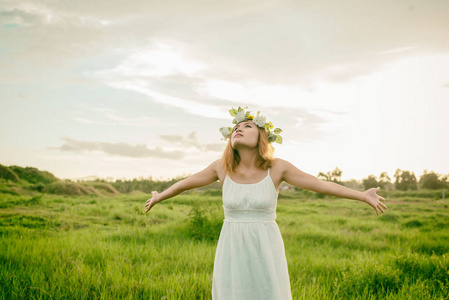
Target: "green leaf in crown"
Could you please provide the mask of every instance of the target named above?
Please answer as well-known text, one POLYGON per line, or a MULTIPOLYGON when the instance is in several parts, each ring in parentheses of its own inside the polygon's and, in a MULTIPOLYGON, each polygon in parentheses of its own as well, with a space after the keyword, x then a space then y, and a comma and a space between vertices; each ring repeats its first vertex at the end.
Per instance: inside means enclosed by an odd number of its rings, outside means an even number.
POLYGON ((280 143, 281 145, 283 140, 281 136, 277 135, 276 136, 275 142, 279 143, 279 145, 280 143))

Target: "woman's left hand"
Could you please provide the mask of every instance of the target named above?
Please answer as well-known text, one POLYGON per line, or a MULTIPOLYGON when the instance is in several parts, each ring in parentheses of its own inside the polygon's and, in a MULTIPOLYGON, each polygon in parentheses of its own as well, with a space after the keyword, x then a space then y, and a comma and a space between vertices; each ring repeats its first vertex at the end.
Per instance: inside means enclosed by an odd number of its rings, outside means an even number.
POLYGON ((364 192, 365 196, 365 202, 374 208, 377 216, 379 215, 379 211, 384 212, 384 209, 387 210, 387 208, 384 203, 381 202, 381 200, 385 201, 386 200, 382 197, 376 194, 380 189, 380 187, 376 187, 378 188, 371 188, 367 190, 364 192))

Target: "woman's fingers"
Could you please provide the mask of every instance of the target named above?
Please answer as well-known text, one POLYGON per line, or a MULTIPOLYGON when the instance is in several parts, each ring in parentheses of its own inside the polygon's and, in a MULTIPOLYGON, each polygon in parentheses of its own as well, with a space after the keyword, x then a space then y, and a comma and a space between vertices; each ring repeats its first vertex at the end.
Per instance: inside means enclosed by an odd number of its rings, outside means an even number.
POLYGON ((387 209, 387 208, 385 204, 379 201, 378 206, 377 204, 376 210, 377 212, 377 208, 383 213, 385 208, 386 211, 387 209))
POLYGON ((156 193, 156 191, 152 191, 151 193, 153 194, 153 197, 147 200, 146 203, 147 204, 149 204, 153 198, 154 197, 154 193, 156 193))
POLYGON ((147 204, 149 205, 146 205, 146 209, 145 213, 146 213, 152 208, 151 204, 147 204))
POLYGON ((152 203, 155 197, 155 193, 156 195, 158 194, 157 191, 153 191, 151 192, 152 194, 152 198, 151 198, 147 200, 145 205, 146 209, 145 213, 146 213, 155 205, 153 204, 152 203))
POLYGON ((380 189, 380 187, 376 187, 378 188, 373 188, 373 190, 371 190, 372 196, 374 196, 373 202, 373 208, 375 209, 377 217, 379 215, 379 211, 384 214, 384 210, 387 210, 387 206, 383 203, 380 201, 386 201, 385 198, 381 197, 382 196, 377 195, 377 193, 380 189), (375 199, 377 196, 377 200, 375 199))
POLYGON ((149 207, 151 206, 151 200, 153 199, 150 199, 149 202, 148 201, 146 205, 144 206, 149 207))

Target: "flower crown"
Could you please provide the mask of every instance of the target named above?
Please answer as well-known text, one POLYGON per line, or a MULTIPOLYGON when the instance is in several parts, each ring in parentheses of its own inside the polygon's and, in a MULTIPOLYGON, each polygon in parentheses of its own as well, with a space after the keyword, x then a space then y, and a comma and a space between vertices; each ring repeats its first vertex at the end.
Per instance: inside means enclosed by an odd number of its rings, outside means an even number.
MULTIPOLYGON (((268 139, 269 143, 276 142, 282 145, 282 138, 279 134, 283 131, 279 128, 275 128, 272 132, 273 126, 272 122, 266 122, 266 117, 261 115, 259 111, 258 111, 256 116, 249 111, 244 110, 248 107, 243 108, 239 107, 236 109, 232 108, 229 112, 232 117, 235 117, 232 122, 233 124, 237 124, 244 121, 252 120, 254 124, 258 126, 259 128, 263 128, 267 131, 268 135, 268 139)), ((224 137, 222 140, 227 140, 231 134, 232 127, 223 126, 219 130, 224 137)))

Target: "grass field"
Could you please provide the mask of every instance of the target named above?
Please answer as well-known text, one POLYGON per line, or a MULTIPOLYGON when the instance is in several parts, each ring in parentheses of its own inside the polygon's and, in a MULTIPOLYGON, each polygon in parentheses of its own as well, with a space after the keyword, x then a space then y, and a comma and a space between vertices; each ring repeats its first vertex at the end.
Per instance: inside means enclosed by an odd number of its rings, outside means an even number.
MULTIPOLYGON (((210 299, 211 293, 213 262, 216 244, 223 220, 221 197, 204 194, 183 194, 158 204, 146 216, 143 212, 148 195, 138 194, 109 197, 89 196, 60 196, 56 195, 30 196, 2 194, 0 204, 0 289, 1 299, 58 299, 62 298, 97 299, 210 299)), ((279 197, 277 219, 285 244, 293 299, 449 299, 449 201, 409 196, 405 193, 401 196, 387 201, 388 211, 378 217, 370 206, 354 200, 333 198, 315 199, 290 195, 279 197)))

